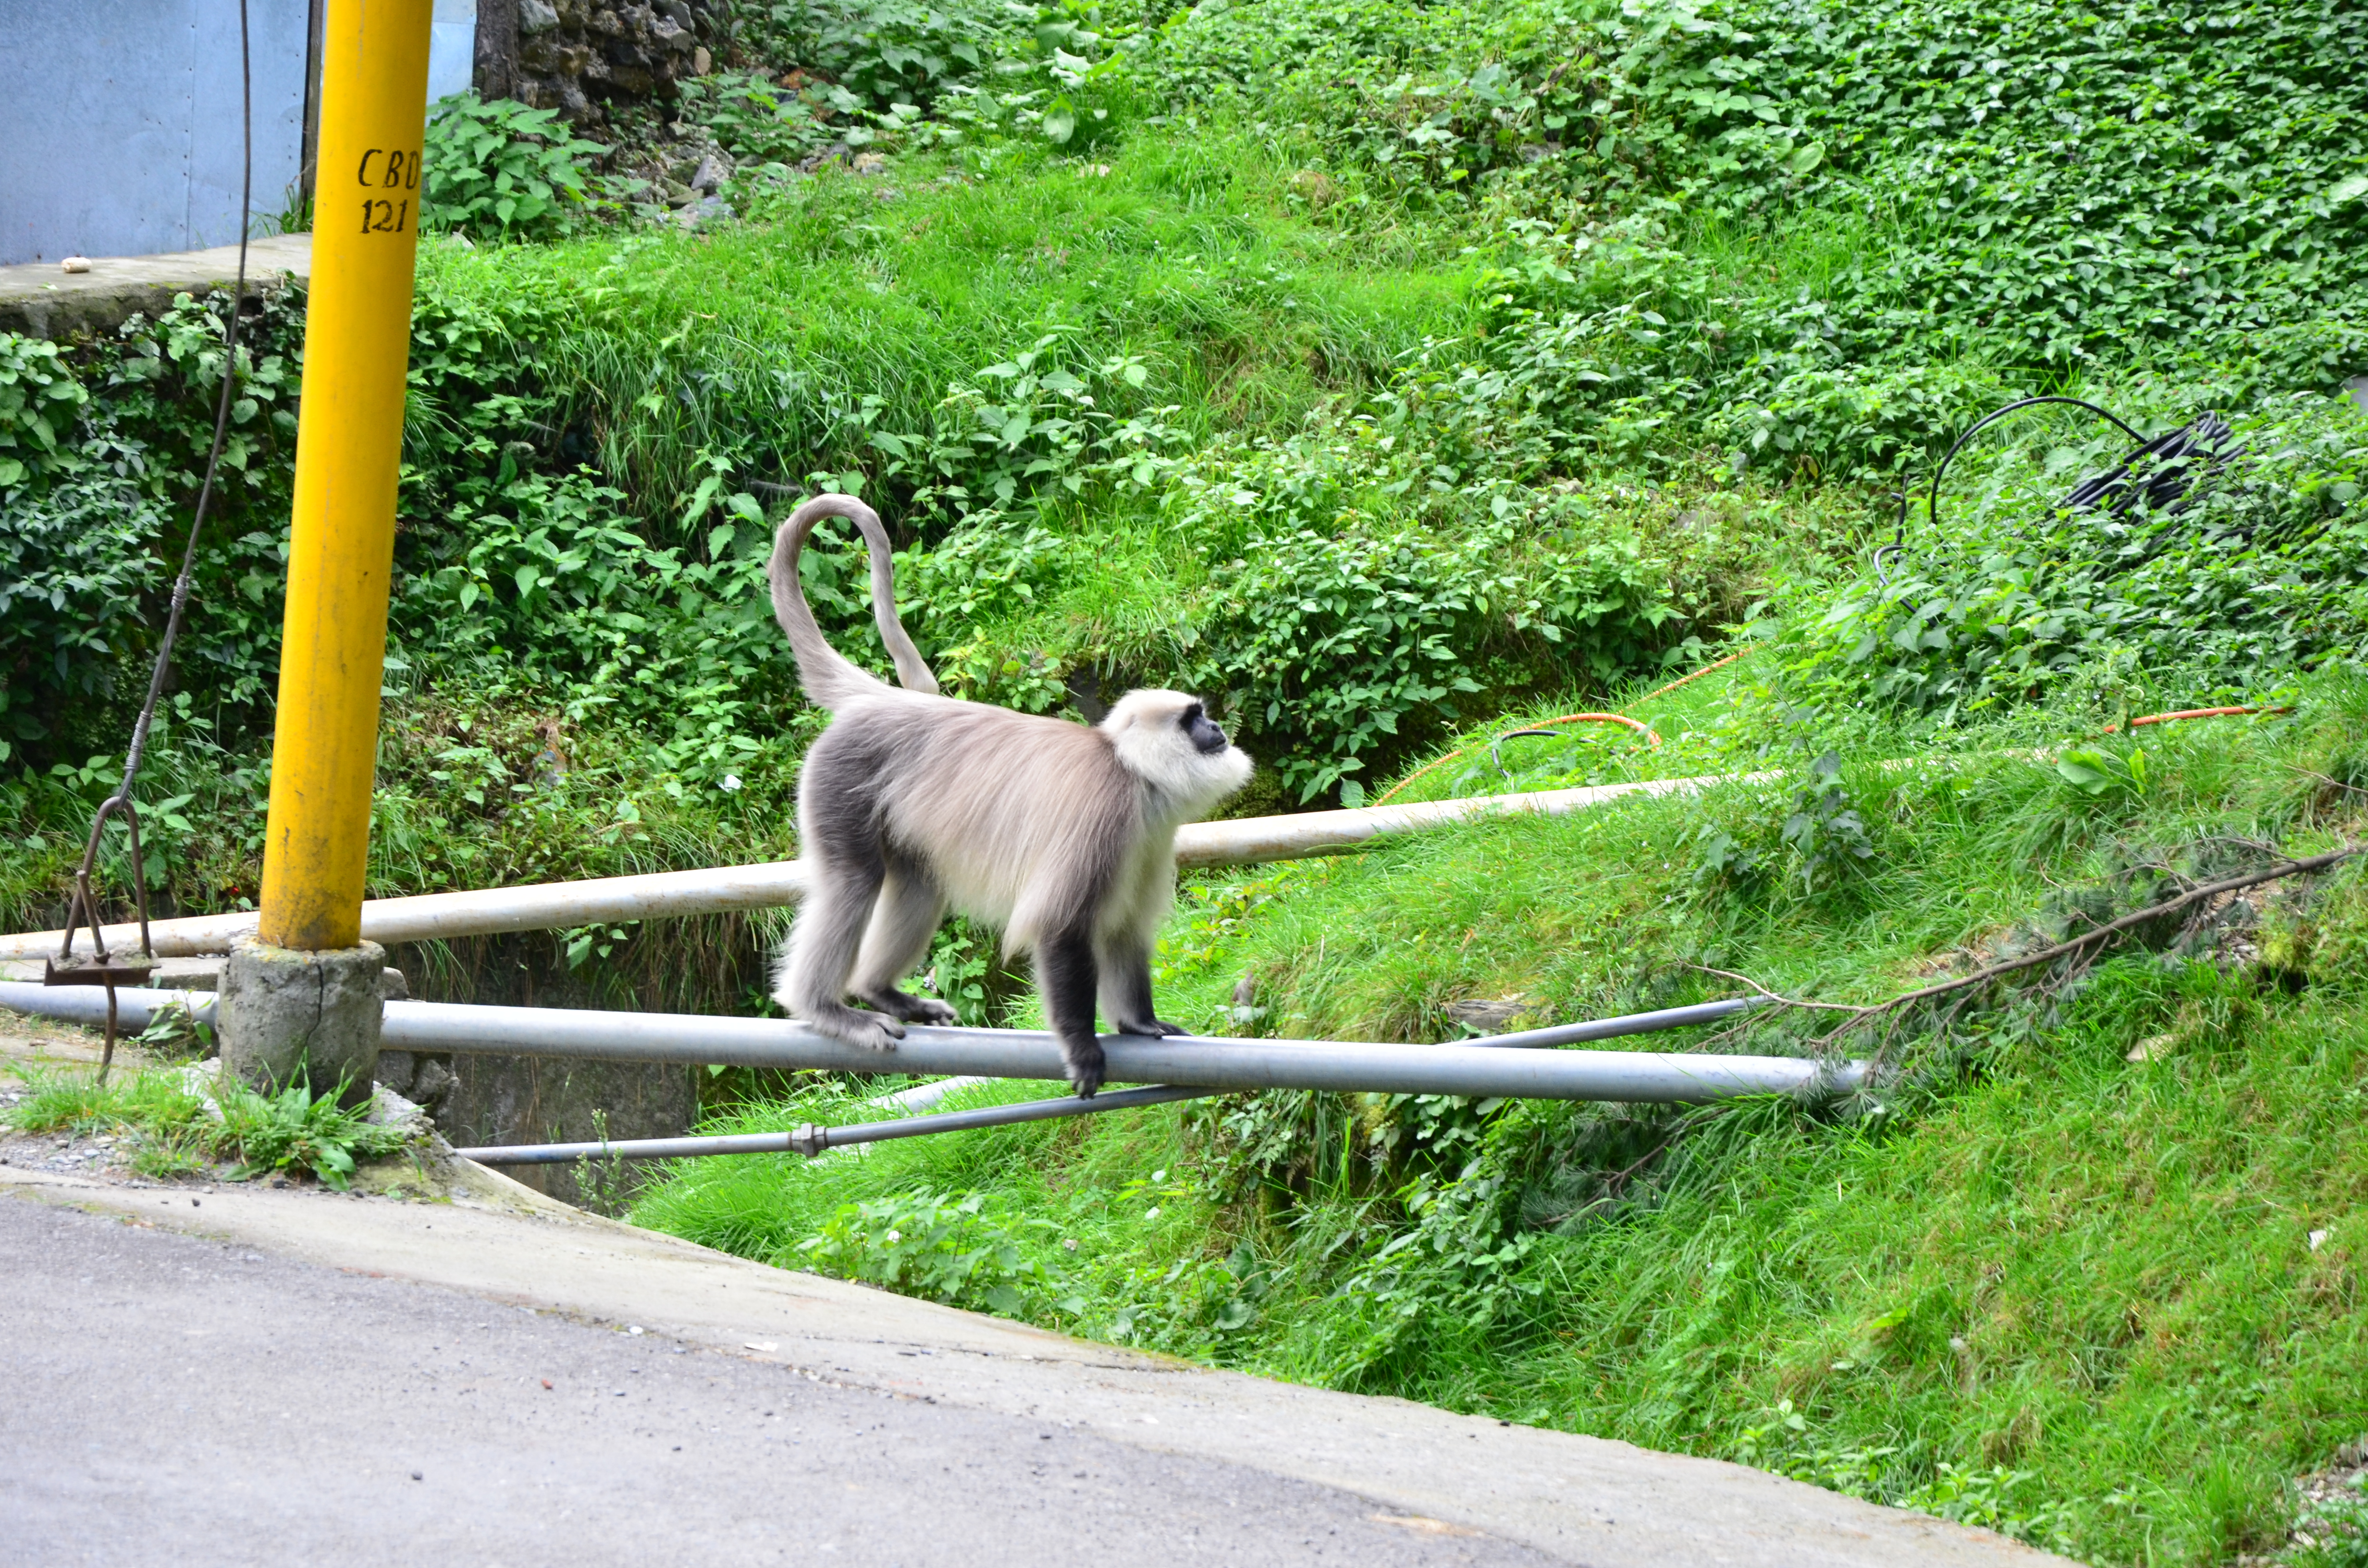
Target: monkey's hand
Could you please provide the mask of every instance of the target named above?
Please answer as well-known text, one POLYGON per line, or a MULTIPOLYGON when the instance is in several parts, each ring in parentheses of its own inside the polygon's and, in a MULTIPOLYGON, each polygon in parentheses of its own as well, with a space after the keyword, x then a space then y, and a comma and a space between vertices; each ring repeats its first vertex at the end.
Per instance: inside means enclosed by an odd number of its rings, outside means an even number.
POLYGON ((1153 1018, 1141 1021, 1120 1020, 1116 1025, 1116 1032, 1122 1035, 1153 1038, 1189 1035, 1191 1031, 1183 1027, 1153 1018))

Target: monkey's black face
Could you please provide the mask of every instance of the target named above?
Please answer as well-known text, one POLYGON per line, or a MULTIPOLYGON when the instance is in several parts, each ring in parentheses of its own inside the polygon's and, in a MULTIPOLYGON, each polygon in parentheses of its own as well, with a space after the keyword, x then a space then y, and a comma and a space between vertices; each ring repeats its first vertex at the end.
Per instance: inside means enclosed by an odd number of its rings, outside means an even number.
POLYGON ((1184 709, 1178 719, 1198 753, 1206 756, 1212 756, 1224 752, 1228 744, 1227 737, 1220 727, 1208 718, 1201 703, 1195 702, 1184 709))

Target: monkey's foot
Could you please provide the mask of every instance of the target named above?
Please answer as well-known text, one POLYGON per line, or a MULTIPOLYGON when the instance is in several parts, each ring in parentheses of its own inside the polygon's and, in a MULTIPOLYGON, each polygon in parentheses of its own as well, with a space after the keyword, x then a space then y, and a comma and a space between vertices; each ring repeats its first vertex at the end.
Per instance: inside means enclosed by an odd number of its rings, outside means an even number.
POLYGON ((814 1031, 861 1048, 882 1051, 894 1050, 894 1042, 905 1033, 902 1024, 894 1018, 834 1003, 826 1007, 815 1007, 806 1021, 814 1031))
POLYGON ((1122 1035, 1153 1038, 1188 1035, 1190 1031, 1182 1027, 1154 1018, 1144 1021, 1118 1020, 1114 1031, 1122 1035))
POLYGON ((1105 1056, 1099 1044, 1089 1041, 1080 1046, 1064 1043, 1064 1069, 1066 1076, 1074 1086, 1076 1098, 1087 1099, 1093 1098, 1103 1083, 1106 1066, 1105 1056))
POLYGON ((943 1001, 917 996, 894 990, 884 990, 880 992, 863 994, 861 999, 881 1012, 907 1022, 937 1026, 949 1026, 958 1022, 958 1016, 954 1008, 943 1001))

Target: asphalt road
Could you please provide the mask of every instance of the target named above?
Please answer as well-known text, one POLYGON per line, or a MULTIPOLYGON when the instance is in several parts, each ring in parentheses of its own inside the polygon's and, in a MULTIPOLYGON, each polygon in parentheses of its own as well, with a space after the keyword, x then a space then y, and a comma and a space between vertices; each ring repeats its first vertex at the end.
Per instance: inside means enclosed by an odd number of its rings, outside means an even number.
POLYGON ((52 1205, 0 1200, 0 1562, 8 1564, 570 1564, 906 1563, 1540 1563, 1556 1561, 1523 1545, 1400 1514, 1356 1494, 1211 1459, 1125 1446, 1063 1425, 822 1383, 792 1369, 397 1279, 372 1278, 52 1205))

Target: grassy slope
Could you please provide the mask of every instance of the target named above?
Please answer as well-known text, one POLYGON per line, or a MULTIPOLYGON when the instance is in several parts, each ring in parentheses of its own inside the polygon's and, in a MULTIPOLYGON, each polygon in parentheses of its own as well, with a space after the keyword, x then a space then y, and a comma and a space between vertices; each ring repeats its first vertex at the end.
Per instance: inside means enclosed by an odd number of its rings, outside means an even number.
MULTIPOLYGON (((871 1218, 871 1252, 841 1250, 833 1267, 882 1267, 881 1233, 917 1213, 911 1194, 985 1195, 950 1245, 1006 1249, 1018 1265, 951 1292, 1055 1324, 1315 1381, 1751 1460, 2067 1545, 2100 1561, 2210 1562, 2278 1536, 2281 1479, 2320 1463, 2368 1410, 2360 1200, 2368 1179, 2368 1011, 2354 998, 2355 883, 2341 882, 2317 917, 2316 980, 2290 996, 2272 976, 2121 960, 2067 1003, 2060 1019, 1987 1013, 1882 1110, 1813 1115, 1782 1104, 1743 1107, 1681 1126, 1668 1113, 1277 1096, 882 1148, 861 1161, 700 1163, 643 1203, 639 1217, 700 1240, 796 1266, 801 1242, 868 1223, 841 1205, 885 1203, 871 1218), (1495 1183, 1494 1223, 1441 1217, 1495 1183), (2126 1063, 2131 1045, 2158 1040, 2155 1061, 2126 1063)), ((2220 835, 2316 846, 2331 839, 2344 795, 2298 770, 2349 778, 2351 733, 2368 693, 2328 686, 2295 721, 2152 732, 2146 798, 2100 803, 2003 752, 2078 722, 2039 720, 1930 768, 1883 770, 1881 734, 1861 737, 1842 777, 1870 826, 1875 858, 1830 887, 1699 885, 1697 843, 1705 816, 1740 842, 1770 851, 1793 784, 1731 788, 1700 802, 1629 803, 1586 816, 1432 834, 1350 860, 1201 890, 1170 930, 1165 1007, 1195 1023, 1220 1015, 1246 970, 1269 1010, 1259 1028, 1292 1035, 1440 1039, 1450 999, 1522 993, 1556 1017, 1721 993, 1674 960, 1698 957, 1796 994, 1876 998, 1930 963, 2098 881, 2133 844, 2166 848, 2220 835)), ((1709 681, 1645 710, 1671 737, 1652 770, 1673 774, 1749 760, 1766 721, 1748 680, 1709 681)), ((861 1108, 838 1101, 756 1108, 733 1125, 775 1125, 861 1108)), ((1746 1049, 1800 1050, 1796 1028, 1759 1030, 1746 1049)))
POLYGON ((697 236, 663 233, 495 252, 433 246, 423 252, 422 292, 450 302, 499 303, 519 293, 594 302, 582 331, 548 347, 559 381, 600 412, 614 471, 633 477, 660 509, 690 473, 700 446, 750 440, 790 460, 830 446, 826 411, 877 397, 884 427, 926 427, 948 386, 1031 346, 1048 329, 1079 332, 1086 353, 1147 355, 1158 392, 1194 432, 1292 429, 1319 400, 1370 383, 1402 352, 1466 324, 1471 283, 1454 230, 1406 217, 1363 228, 1316 222, 1287 195, 1287 172, 1257 147, 1212 136, 1192 139, 1145 136, 1110 154, 1106 176, 1018 153, 985 181, 958 174, 942 159, 916 155, 874 179, 826 172, 757 203, 750 224, 697 236), (672 393, 653 409, 634 403, 649 389, 672 393), (687 368, 707 373, 681 387, 687 368))

